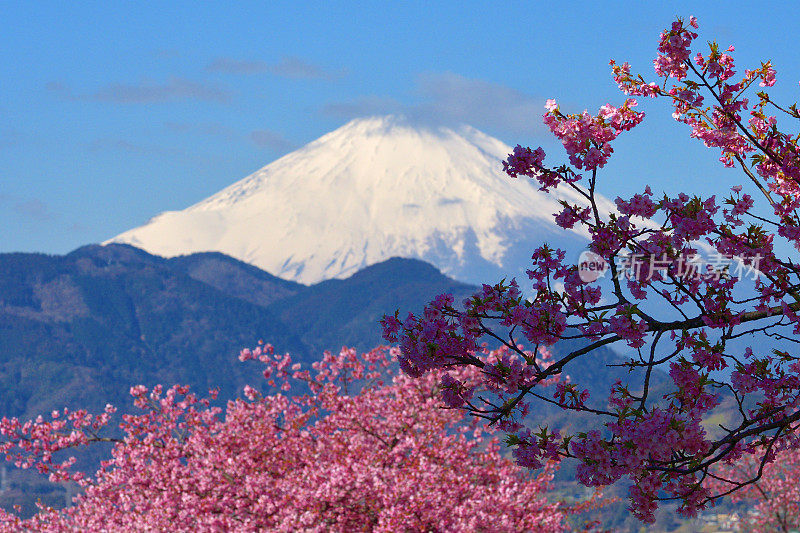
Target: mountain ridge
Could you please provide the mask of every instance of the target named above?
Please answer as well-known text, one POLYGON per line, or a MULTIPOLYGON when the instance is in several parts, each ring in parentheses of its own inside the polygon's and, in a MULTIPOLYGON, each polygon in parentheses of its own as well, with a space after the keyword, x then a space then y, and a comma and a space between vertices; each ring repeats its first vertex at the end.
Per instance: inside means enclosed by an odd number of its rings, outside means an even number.
POLYGON ((253 346, 260 338, 305 363, 317 359, 325 349, 337 349, 346 344, 364 350, 381 343, 378 312, 391 312, 397 307, 416 312, 439 292, 469 293, 475 288, 450 280, 428 265, 412 260, 395 260, 369 268, 354 279, 337 280, 317 288, 280 279, 220 253, 165 259, 128 245, 87 245, 62 256, 39 254, 0 254, 0 391, 0 412, 7 416, 33 416, 67 404, 74 407, 102 407, 105 401, 125 403, 130 385, 181 382, 201 390, 220 385, 228 397, 237 395, 249 374, 235 358, 241 348, 253 346))

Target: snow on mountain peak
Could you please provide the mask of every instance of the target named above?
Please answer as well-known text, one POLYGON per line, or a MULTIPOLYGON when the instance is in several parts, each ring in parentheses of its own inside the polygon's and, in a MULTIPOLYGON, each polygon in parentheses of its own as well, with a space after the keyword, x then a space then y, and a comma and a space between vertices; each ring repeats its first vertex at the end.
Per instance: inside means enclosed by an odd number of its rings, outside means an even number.
MULTIPOLYGON (((512 148, 472 127, 455 128, 413 125, 400 116, 358 118, 272 163, 187 209, 162 213, 145 224, 106 241, 128 243, 167 257, 205 251, 220 251, 283 278, 306 283, 346 277, 367 266, 395 256, 419 258, 432 263, 449 276, 468 281, 488 281, 497 275, 519 274, 534 246, 546 240, 558 246, 563 241, 584 241, 577 233, 570 237, 552 222, 552 215, 561 209, 555 197, 537 190, 528 180, 510 178, 502 172, 502 161, 512 148)), ((583 204, 573 191, 563 191, 561 198, 583 204)))

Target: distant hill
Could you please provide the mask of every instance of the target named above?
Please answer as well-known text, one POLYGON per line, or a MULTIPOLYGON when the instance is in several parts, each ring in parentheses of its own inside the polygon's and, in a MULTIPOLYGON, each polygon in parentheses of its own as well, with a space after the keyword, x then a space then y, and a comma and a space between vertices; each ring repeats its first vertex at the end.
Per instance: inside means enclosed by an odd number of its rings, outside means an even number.
POLYGON ((299 360, 309 362, 318 358, 324 349, 338 350, 343 344, 365 349, 380 343, 379 316, 396 308, 416 311, 440 292, 453 292, 465 298, 474 288, 445 277, 432 267, 418 260, 394 259, 373 266, 345 280, 328 281, 311 287, 280 279, 220 253, 203 253, 169 259, 153 256, 130 245, 86 246, 62 257, 33 254, 0 254, 0 414, 31 417, 63 405, 99 408, 108 401, 125 406, 128 402, 127 391, 133 384, 187 383, 202 391, 219 385, 224 397, 236 397, 244 384, 258 377, 235 357, 241 348, 254 346, 259 339, 273 344, 279 352, 290 352, 299 360))
POLYGON ((384 343, 378 322, 384 314, 391 314, 398 308, 404 313, 411 310, 418 311, 438 294, 451 292, 460 302, 475 292, 476 287, 455 281, 441 274, 435 267, 418 260, 393 258, 367 268, 344 280, 333 279, 321 282, 285 299, 273 303, 266 308, 295 328, 295 332, 314 353, 321 353, 323 349, 337 350, 344 344, 364 350, 384 343))
POLYGON ((167 263, 172 267, 181 270, 194 279, 209 285, 230 296, 264 307, 275 301, 297 294, 307 288, 306 286, 279 278, 255 267, 218 252, 205 252, 171 258, 167 263))

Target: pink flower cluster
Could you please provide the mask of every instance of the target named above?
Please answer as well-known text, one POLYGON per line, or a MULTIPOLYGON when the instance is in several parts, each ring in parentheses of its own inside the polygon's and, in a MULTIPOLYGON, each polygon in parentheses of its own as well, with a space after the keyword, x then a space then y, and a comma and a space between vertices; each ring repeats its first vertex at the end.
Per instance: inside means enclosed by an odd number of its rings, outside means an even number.
POLYGON ((755 531, 790 531, 800 527, 800 508, 797 504, 800 499, 800 450, 795 447, 783 449, 777 453, 765 453, 763 449, 755 449, 748 452, 744 457, 722 463, 715 470, 713 479, 708 483, 719 492, 731 492, 731 500, 736 503, 743 504, 748 511, 743 517, 743 525, 755 531), (772 455, 772 460, 765 462, 761 458, 766 455, 772 455), (750 481, 757 477, 755 482, 750 481))
POLYGON ((523 175, 537 180, 540 186, 540 190, 545 191, 557 188, 560 183, 572 183, 580 179, 582 176, 572 173, 562 174, 556 171, 552 171, 544 166, 545 151, 540 147, 534 150, 530 148, 517 145, 513 151, 503 163, 503 171, 513 178, 523 175))
MULTIPOLYGON (((399 359, 401 369, 410 376, 419 377, 426 371, 469 360, 469 353, 477 349, 476 337, 481 333, 474 318, 456 313, 452 307, 453 299, 451 295, 441 295, 426 307, 421 318, 410 314, 402 324, 397 317, 385 316, 381 322, 384 328, 384 338, 390 342, 396 342, 400 338, 401 352, 399 359)), ((503 297, 502 301, 495 304, 500 306, 507 305, 503 302, 512 301, 515 297, 498 290, 497 295, 503 297)), ((485 284, 484 289, 487 300, 495 295, 493 289, 485 284)))
POLYGON ((557 225, 565 229, 570 229, 574 227, 577 222, 587 222, 591 216, 591 210, 588 208, 584 208, 573 204, 571 205, 565 202, 563 202, 564 208, 560 213, 555 214, 555 221, 557 225))
POLYGON ((644 345, 644 337, 647 330, 647 324, 643 321, 634 319, 634 314, 631 308, 626 308, 622 306, 618 306, 616 310, 617 314, 609 319, 609 329, 615 333, 621 338, 626 341, 628 345, 634 348, 638 348, 644 345))
MULTIPOLYGON (((686 64, 691 54, 690 48, 693 40, 697 38, 697 34, 686 29, 680 20, 673 22, 670 30, 666 30, 661 33, 658 49, 658 54, 654 62, 654 68, 657 75, 664 77, 672 77, 682 81, 687 75, 687 68, 686 64)), ((697 28, 696 21, 689 22, 693 28, 697 28)))
POLYGON ((597 116, 591 116, 585 110, 582 114, 570 115, 563 115, 553 100, 548 100, 546 107, 548 111, 544 116, 544 121, 551 131, 562 143, 567 151, 572 165, 577 169, 595 170, 605 165, 613 151, 610 143, 623 131, 630 130, 643 120, 645 114, 632 110, 637 104, 635 100, 627 99, 619 109, 609 104, 601 107, 597 116))
POLYGON ((694 365, 684 362, 671 362, 669 374, 677 388, 672 397, 677 401, 676 407, 680 410, 687 412, 694 418, 700 417, 715 407, 720 403, 720 395, 709 392, 708 388, 711 383, 706 375, 702 374, 694 365))
MULTIPOLYGON (((250 399, 230 401, 224 411, 211 405, 214 398, 198 399, 184 387, 160 388, 133 387, 132 394, 142 414, 125 415, 120 426, 126 435, 116 441, 111 457, 93 477, 70 471, 71 464, 52 464, 52 452, 83 446, 102 439, 97 434, 108 423, 113 407, 96 416, 83 412, 54 413, 52 421, 2 421, 3 451, 20 464, 57 472, 52 481, 73 479, 85 488, 70 507, 59 511, 43 507, 37 516, 24 520, 0 510, 0 531, 350 531, 367 529, 371 531, 566 531, 566 515, 604 503, 598 498, 570 505, 547 500, 552 467, 533 477, 501 455, 498 441, 476 424, 466 424, 460 411, 439 408, 440 375, 434 372, 419 380, 393 374, 391 364, 395 350, 377 349, 361 355, 350 349, 326 356, 305 371, 287 355, 276 356, 269 346, 242 351, 242 359, 260 360, 278 392, 291 382, 309 392, 291 397, 248 389, 250 399)), ((444 384, 473 380, 469 371, 457 370, 450 381, 441 375, 444 384)))
POLYGON ((704 200, 697 197, 690 199, 688 195, 681 193, 676 199, 666 199, 663 204, 663 208, 667 211, 674 230, 674 235, 686 241, 695 240, 712 232, 716 227, 716 223, 712 218, 719 208, 716 204, 714 196, 704 200))
POLYGON ((658 204, 652 201, 652 192, 650 186, 647 186, 643 194, 636 193, 630 200, 626 201, 618 197, 615 201, 618 210, 625 215, 637 216, 648 219, 654 216, 658 209, 658 204))

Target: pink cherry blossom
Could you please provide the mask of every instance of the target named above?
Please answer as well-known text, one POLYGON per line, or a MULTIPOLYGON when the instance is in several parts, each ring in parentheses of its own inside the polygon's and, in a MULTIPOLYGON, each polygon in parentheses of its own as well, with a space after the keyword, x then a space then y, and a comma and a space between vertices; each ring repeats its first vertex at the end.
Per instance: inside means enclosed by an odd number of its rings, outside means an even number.
MULTIPOLYGON (((100 415, 68 410, 24 424, 15 418, 1 420, 2 451, 20 466, 36 467, 53 481, 75 480, 84 490, 69 508, 58 510, 41 507, 39 514, 25 520, 0 510, 0 531, 378 531, 564 531, 569 528, 568 515, 604 504, 600 497, 571 504, 548 501, 548 490, 554 466, 549 464, 536 476, 526 475, 523 469, 501 455, 499 442, 492 429, 464 421, 462 411, 442 408, 437 396, 444 390, 468 402, 467 390, 475 380, 477 372, 462 368, 448 373, 432 372, 417 380, 393 372, 391 363, 398 350, 379 348, 363 355, 346 348, 338 354, 327 353, 308 370, 266 345, 242 351, 240 359, 260 361, 273 384, 271 393, 246 386, 246 399, 230 400, 224 410, 213 405, 214 396, 201 400, 184 387, 133 387, 130 391, 141 414, 124 415, 120 427, 125 435, 115 441, 112 453, 93 477, 74 469, 73 459, 58 463, 53 456, 103 440, 101 433, 114 411, 110 406, 100 415), (282 394, 286 384, 308 391, 290 396, 282 394)), ((486 352, 491 361, 507 357, 486 352)))
POLYGON ((657 198, 650 187, 628 199, 617 198, 615 212, 602 209, 595 192, 601 190, 604 168, 614 152, 613 143, 621 132, 640 126, 644 117, 630 98, 620 106, 605 104, 595 116, 586 111, 569 114, 550 98, 543 121, 566 150, 569 164, 547 164, 543 150, 517 146, 503 166, 511 177, 528 176, 547 192, 566 187, 584 203, 561 201, 562 210, 553 214, 558 227, 583 230, 592 238, 587 248, 609 266, 608 282, 582 281, 573 259, 545 244, 533 251, 527 287, 513 279, 486 286, 459 307, 441 298, 401 323, 397 317, 384 319, 386 339, 401 343, 400 367, 416 377, 442 369, 471 368, 479 373, 468 389, 448 381, 448 403, 489 421, 508 434, 518 463, 531 469, 558 459, 577 461, 576 478, 585 485, 601 487, 625 478, 631 483, 631 511, 644 522, 652 522, 659 499, 678 499, 680 514, 692 517, 729 491, 751 486, 757 473, 746 472, 726 491, 712 483, 718 464, 733 464, 747 452, 757 461, 770 463, 776 451, 800 446, 800 358, 794 349, 775 349, 775 340, 793 341, 800 332, 800 267, 792 256, 780 256, 777 249, 800 248, 800 149, 796 132, 797 106, 775 103, 764 89, 776 85, 776 71, 769 60, 737 77, 734 46, 723 49, 710 39, 706 50, 696 50, 698 20, 691 16, 686 25, 681 18, 661 33, 654 62, 655 82, 631 73, 630 64, 611 61, 612 77, 624 94, 667 100, 676 121, 688 127, 687 134, 717 152, 722 166, 741 169, 745 184, 727 184, 733 194, 702 197, 685 193, 657 198), (620 374, 605 403, 584 395, 584 384, 567 380, 571 367, 594 364, 592 356, 597 349, 618 344, 627 351, 629 360, 611 368, 620 374), (555 404, 565 411, 594 414, 595 424, 583 432, 563 436, 560 428, 531 428, 524 416, 540 402, 555 404), (702 421, 715 414, 724 392, 737 407, 736 419, 707 433, 702 421), (655 398, 651 385, 652 373, 668 366, 671 390, 655 398), (502 345, 507 352, 497 362, 488 360, 479 347, 487 340, 502 345), (752 345, 743 350, 731 346, 751 338, 752 345), (549 346, 545 362, 536 349, 549 346), (788 130, 778 118, 790 119, 788 130))

